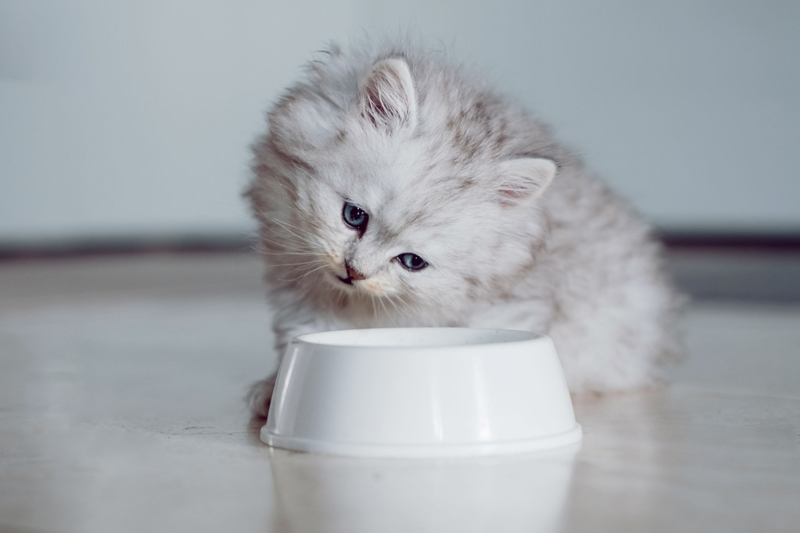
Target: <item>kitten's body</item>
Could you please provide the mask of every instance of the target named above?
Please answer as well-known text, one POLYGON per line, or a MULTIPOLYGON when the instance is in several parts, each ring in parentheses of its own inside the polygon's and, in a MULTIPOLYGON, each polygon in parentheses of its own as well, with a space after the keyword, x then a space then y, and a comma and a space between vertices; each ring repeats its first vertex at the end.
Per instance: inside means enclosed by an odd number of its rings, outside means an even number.
MULTIPOLYGON (((391 326, 466 326, 532 330, 547 333, 555 341, 571 391, 625 389, 652 383, 660 360, 673 349, 668 326, 676 298, 660 272, 657 245, 650 237, 647 226, 585 169, 581 161, 554 140, 547 128, 516 106, 444 63, 401 47, 382 47, 347 55, 334 48, 324 62, 311 63, 308 80, 292 87, 269 113, 270 131, 255 144, 255 176, 248 193, 261 226, 261 243, 267 263, 266 277, 277 312, 273 321, 278 355, 294 335, 321 330, 391 326), (342 220, 342 203, 351 201, 370 215, 365 232, 355 231, 342 220), (431 264, 418 272, 402 268, 396 259, 405 252, 417 253, 431 264)), ((270 377, 254 387, 254 411, 264 415, 273 386, 270 377)))

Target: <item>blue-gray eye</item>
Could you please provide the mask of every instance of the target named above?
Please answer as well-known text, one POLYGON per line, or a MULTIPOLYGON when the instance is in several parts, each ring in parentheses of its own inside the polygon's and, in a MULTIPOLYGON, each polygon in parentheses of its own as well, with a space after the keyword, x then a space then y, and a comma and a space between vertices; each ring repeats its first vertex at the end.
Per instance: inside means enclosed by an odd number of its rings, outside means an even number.
POLYGON ((365 230, 368 222, 369 216, 367 213, 357 206, 350 203, 345 203, 343 210, 343 220, 350 226, 361 231, 365 230))
POLYGON ((398 261, 406 268, 413 271, 420 270, 428 266, 428 263, 418 255, 411 253, 405 253, 397 256, 398 261))

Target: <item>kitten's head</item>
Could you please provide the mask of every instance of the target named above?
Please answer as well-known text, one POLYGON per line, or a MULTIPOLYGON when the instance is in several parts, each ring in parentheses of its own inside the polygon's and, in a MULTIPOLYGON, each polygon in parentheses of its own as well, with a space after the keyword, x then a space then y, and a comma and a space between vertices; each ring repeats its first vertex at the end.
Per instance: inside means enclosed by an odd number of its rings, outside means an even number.
POLYGON ((442 63, 395 51, 348 57, 334 48, 326 62, 313 65, 308 81, 292 87, 269 113, 270 132, 256 144, 256 176, 249 193, 261 225, 262 244, 270 270, 267 276, 274 285, 295 288, 319 300, 378 302, 378 310, 400 303, 404 308, 457 310, 469 303, 513 292, 516 279, 531 266, 543 230, 537 202, 555 177, 554 148, 545 131, 522 112, 442 63))

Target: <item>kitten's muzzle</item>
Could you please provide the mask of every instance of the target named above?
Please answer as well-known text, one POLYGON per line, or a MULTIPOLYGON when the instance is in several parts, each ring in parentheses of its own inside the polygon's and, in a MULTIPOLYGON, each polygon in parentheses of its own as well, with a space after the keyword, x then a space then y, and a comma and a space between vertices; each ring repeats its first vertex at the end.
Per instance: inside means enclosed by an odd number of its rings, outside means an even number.
POLYGON ((341 276, 337 276, 338 279, 344 283, 351 285, 354 280, 357 281, 364 280, 365 276, 353 268, 345 261, 345 267, 347 272, 348 278, 342 278, 341 276))

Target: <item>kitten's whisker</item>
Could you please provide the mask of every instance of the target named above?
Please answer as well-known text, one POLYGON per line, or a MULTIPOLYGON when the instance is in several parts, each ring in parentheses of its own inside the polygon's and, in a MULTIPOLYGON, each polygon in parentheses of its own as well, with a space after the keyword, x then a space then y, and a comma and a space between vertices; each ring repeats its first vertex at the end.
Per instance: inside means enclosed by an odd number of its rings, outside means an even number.
POLYGON ((302 277, 304 277, 312 273, 320 270, 326 267, 327 265, 326 263, 322 262, 323 263, 313 268, 310 266, 303 268, 299 268, 295 270, 302 272, 302 277))
POLYGON ((410 324, 414 322, 414 317, 413 308, 410 304, 399 301, 400 307, 403 311, 410 324))
POLYGON ((327 265, 323 263, 323 264, 303 273, 299 276, 290 279, 280 278, 282 282, 283 281, 292 282, 301 280, 309 275, 322 269, 326 267, 327 265))
POLYGON ((293 238, 300 242, 292 242, 291 238, 276 238, 262 237, 261 241, 264 243, 291 250, 314 252, 319 248, 318 243, 313 242, 305 237, 296 235, 292 233, 292 238, 293 238))
POLYGON ((302 255, 306 256, 310 254, 312 252, 273 252, 255 251, 260 255, 302 255))
POLYGON ((405 300, 402 295, 396 295, 397 303, 400 304, 400 307, 403 308, 406 313, 406 317, 411 321, 413 321, 413 304, 405 300))
POLYGON ((315 235, 307 230, 298 226, 285 221, 282 221, 266 213, 262 212, 261 214, 274 222, 284 228, 284 229, 298 238, 304 239, 305 237, 301 235, 296 234, 292 229, 296 229, 312 239, 316 239, 315 235))
POLYGON ((280 239, 262 238, 263 242, 269 243, 274 245, 288 248, 308 250, 311 251, 318 247, 318 244, 307 239, 301 236, 296 236, 292 234, 294 238, 299 240, 301 242, 292 242, 286 239, 280 239))
POLYGON ((397 327, 397 324, 393 317, 386 307, 385 303, 384 303, 382 298, 378 298, 378 300, 382 307, 385 315, 391 319, 393 324, 397 327))
POLYGON ((285 248, 289 250, 304 251, 314 251, 313 247, 308 243, 304 242, 302 246, 299 245, 299 243, 290 243, 284 240, 278 240, 265 237, 261 237, 259 245, 270 244, 276 246, 285 248))
POLYGON ((298 301, 305 299, 309 294, 315 286, 315 284, 306 284, 305 288, 297 297, 298 301))
POLYGON ((271 247, 258 250, 259 255, 278 255, 282 254, 291 255, 297 255, 318 256, 320 251, 297 247, 288 247, 280 246, 276 243, 274 244, 270 243, 271 247))
POLYGON ((378 319, 377 308, 375 300, 375 295, 372 293, 370 293, 371 300, 373 311, 373 320, 374 324, 377 328, 378 324, 378 319))
POLYGON ((387 302, 388 301, 397 312, 398 314, 404 318, 409 318, 398 306, 393 300, 391 296, 388 296, 385 298, 387 302))
POLYGON ((344 291, 340 291, 339 295, 337 298, 337 305, 340 307, 344 306, 345 301, 347 298, 347 293, 344 291))
POLYGON ((325 260, 319 259, 311 259, 313 260, 303 262, 293 263, 284 263, 276 264, 276 266, 295 266, 313 264, 326 264, 325 260))

